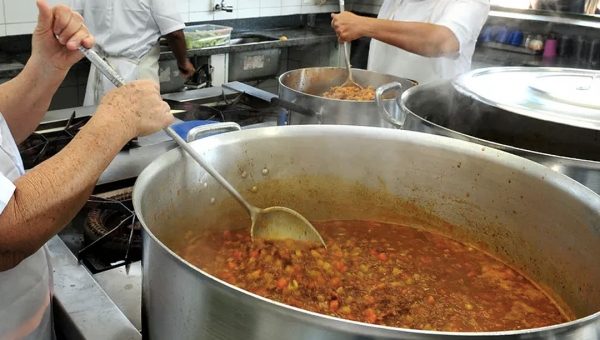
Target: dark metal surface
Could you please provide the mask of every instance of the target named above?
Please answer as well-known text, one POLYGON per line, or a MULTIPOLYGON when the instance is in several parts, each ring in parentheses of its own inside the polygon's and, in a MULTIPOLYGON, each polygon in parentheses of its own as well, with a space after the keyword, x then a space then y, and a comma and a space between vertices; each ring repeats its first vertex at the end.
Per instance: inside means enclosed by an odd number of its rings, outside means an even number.
POLYGON ((463 95, 456 91, 449 81, 440 81, 418 86, 404 93, 399 103, 404 113, 400 119, 399 127, 404 129, 441 135, 472 142, 502 150, 533 160, 574 179, 600 194, 600 132, 557 124, 514 114, 494 106, 490 106, 463 95))

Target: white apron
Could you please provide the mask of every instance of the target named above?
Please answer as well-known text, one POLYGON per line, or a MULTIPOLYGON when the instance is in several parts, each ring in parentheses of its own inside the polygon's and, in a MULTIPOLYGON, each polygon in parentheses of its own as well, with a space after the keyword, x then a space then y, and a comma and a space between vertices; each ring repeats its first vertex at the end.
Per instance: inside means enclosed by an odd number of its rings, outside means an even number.
MULTIPOLYGON (((0 273, 0 340, 53 340, 54 336, 52 316, 52 300, 53 288, 52 271, 49 254, 45 246, 14 268, 0 273)), ((17 146, 3 117, 0 114, 0 141, 2 145, 0 152, 0 172, 5 176, 0 179, 0 187, 9 184, 3 181, 13 181, 24 173, 23 164, 17 146)))
MULTIPOLYGON (((374 39, 372 39, 370 45, 367 70, 392 75, 413 80, 421 84, 436 80, 441 78, 435 67, 434 59, 417 55, 399 48, 374 39)), ((435 2, 421 0, 422 3, 430 4, 429 7, 419 4, 423 9, 416 11, 402 11, 402 13, 396 13, 398 8, 404 0, 396 0, 395 3, 389 11, 382 11, 378 17, 379 19, 404 21, 430 23, 435 9, 439 1, 435 0, 435 2)))
MULTIPOLYGON (((123 78, 125 82, 129 82, 140 79, 152 79, 159 83, 159 78, 158 74, 159 68, 158 62, 160 55, 160 45, 157 43, 146 55, 139 60, 135 60, 125 57, 109 56, 98 48, 95 48, 99 55, 105 59, 123 78)), ((84 101, 84 106, 98 105, 106 93, 115 88, 113 84, 91 64, 84 101)))

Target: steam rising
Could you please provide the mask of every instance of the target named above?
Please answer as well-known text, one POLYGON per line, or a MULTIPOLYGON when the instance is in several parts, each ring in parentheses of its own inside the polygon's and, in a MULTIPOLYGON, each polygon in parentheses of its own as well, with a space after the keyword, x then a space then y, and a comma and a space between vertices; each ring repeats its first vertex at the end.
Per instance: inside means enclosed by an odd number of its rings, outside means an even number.
POLYGON ((438 81, 418 86, 412 89, 410 95, 405 97, 403 101, 406 108, 419 117, 444 128, 427 127, 420 121, 411 116, 406 120, 404 129, 439 134, 461 139, 473 139, 459 136, 456 132, 500 145, 495 147, 518 154, 524 153, 516 148, 571 158, 600 161, 600 150, 597 146, 600 135, 598 131, 590 130, 552 123, 523 116, 481 103, 456 91, 450 81, 438 81))
POLYGON ((557 12, 567 12, 583 14, 583 13, 590 14, 594 14, 595 10, 598 6, 599 0, 523 0, 492 0, 491 5, 499 6, 503 7, 521 9, 528 9, 552 11, 556 15, 561 15, 556 13, 557 12))

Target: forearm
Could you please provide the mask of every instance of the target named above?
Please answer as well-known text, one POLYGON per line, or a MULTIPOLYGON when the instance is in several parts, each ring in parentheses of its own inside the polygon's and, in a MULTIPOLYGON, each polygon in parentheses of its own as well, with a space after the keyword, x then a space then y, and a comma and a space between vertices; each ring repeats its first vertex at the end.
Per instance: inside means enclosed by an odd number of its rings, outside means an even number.
POLYGON ((427 57, 438 57, 454 53, 459 51, 459 42, 455 35, 446 27, 427 23, 407 22, 369 18, 363 18, 364 22, 362 23, 363 31, 363 36, 369 37, 397 47, 412 53, 427 57))
POLYGON ((166 37, 167 41, 179 65, 183 65, 187 60, 187 49, 185 40, 185 36, 182 30, 181 30, 170 33, 166 37))
MULTIPOLYGON (((101 174, 131 136, 125 125, 117 125, 106 119, 98 119, 94 116, 65 148, 56 155, 28 172, 15 181, 16 191, 0 217, 0 271, 10 269, 32 254, 66 225, 84 205, 101 174)), ((120 114, 113 111, 114 115, 120 114)))
POLYGON ((46 113, 54 94, 66 76, 68 70, 60 70, 36 61, 32 58, 28 62, 23 70, 18 76, 6 83, 0 86, 0 111, 6 120, 13 136, 17 143, 24 141, 37 127, 46 113))

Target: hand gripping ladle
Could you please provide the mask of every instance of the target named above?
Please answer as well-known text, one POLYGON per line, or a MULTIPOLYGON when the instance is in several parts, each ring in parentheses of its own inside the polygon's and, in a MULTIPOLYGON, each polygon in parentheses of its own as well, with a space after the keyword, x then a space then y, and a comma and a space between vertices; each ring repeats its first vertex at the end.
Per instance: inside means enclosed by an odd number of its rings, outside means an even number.
MULTIPOLYGON (((164 131, 186 152, 201 166, 222 186, 246 209, 250 215, 252 223, 251 228, 251 234, 252 240, 257 238, 270 239, 292 239, 302 241, 310 241, 318 243, 326 248, 325 243, 320 235, 311 223, 299 213, 291 209, 285 207, 277 206, 270 207, 263 209, 253 206, 244 199, 237 190, 208 163, 182 138, 170 127, 166 127, 164 131)), ((105 76, 118 88, 126 84, 123 78, 106 62, 94 51, 81 46, 79 49, 101 73, 105 76)))

